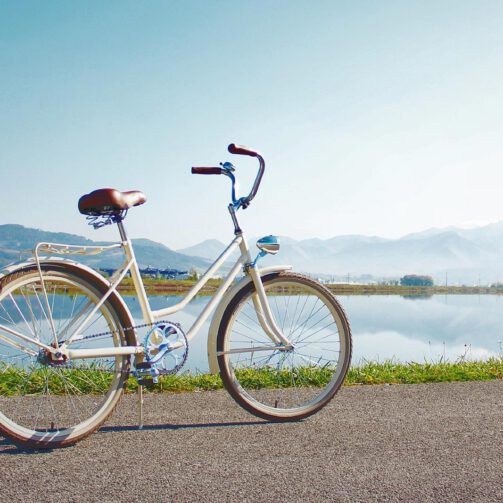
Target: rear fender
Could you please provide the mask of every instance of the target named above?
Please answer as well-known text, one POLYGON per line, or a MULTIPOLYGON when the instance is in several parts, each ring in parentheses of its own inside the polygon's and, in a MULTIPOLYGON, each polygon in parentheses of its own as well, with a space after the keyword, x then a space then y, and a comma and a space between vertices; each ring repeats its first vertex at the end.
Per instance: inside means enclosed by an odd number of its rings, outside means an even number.
MULTIPOLYGON (((93 269, 87 266, 72 260, 56 257, 42 258, 39 263, 41 267, 48 266, 55 269, 65 270, 71 270, 86 279, 89 283, 93 283, 98 286, 101 292, 104 293, 110 288, 110 282, 100 274, 93 269)), ((10 264, 0 271, 0 280, 8 274, 30 271, 37 269, 37 262, 34 257, 29 259, 10 264)), ((121 296, 117 292, 113 294, 115 307, 123 312, 120 313, 128 323, 127 327, 134 326, 133 318, 127 306, 121 296)), ((137 345, 136 335, 133 330, 125 330, 127 345, 137 345)))

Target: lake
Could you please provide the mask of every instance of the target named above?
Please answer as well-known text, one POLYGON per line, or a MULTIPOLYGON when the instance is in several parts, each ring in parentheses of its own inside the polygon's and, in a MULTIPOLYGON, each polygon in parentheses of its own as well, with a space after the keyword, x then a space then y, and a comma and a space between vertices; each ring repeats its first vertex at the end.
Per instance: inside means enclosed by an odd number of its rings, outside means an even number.
MULTIPOLYGON (((404 297, 396 295, 374 295, 370 296, 338 296, 339 300, 346 312, 350 322, 353 336, 353 365, 357 365, 366 360, 382 361, 391 359, 398 362, 437 362, 441 360, 455 361, 462 357, 469 359, 485 359, 503 354, 503 296, 491 295, 436 295, 429 297, 404 297)), ((184 370, 204 372, 208 370, 206 343, 209 322, 207 322, 189 345, 189 356, 184 370)), ((197 315, 208 301, 210 297, 202 296, 193 300, 182 314, 170 316, 168 320, 180 323, 185 331, 189 329, 197 315)), ((179 303, 181 296, 151 296, 150 300, 153 310, 179 303)), ((135 298, 125 296, 126 301, 137 323, 141 323, 141 311, 135 298)))

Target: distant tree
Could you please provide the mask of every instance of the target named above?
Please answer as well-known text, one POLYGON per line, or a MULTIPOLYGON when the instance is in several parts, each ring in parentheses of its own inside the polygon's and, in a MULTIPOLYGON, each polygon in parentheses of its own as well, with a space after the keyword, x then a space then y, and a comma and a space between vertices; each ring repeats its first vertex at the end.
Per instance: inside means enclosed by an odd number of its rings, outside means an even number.
POLYGON ((433 286, 434 284, 433 278, 431 276, 421 275, 404 275, 400 280, 400 285, 405 286, 433 286))
POLYGON ((193 268, 192 268, 189 273, 188 279, 193 281, 197 281, 198 280, 200 276, 198 272, 193 268))

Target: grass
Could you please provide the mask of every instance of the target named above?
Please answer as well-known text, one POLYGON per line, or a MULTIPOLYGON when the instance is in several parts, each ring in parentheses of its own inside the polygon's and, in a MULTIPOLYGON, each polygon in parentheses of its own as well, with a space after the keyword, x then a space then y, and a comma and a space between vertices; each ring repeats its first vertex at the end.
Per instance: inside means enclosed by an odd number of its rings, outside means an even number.
POLYGON ((413 384, 447 382, 464 381, 483 381, 499 379, 503 379, 503 356, 482 361, 464 361, 453 363, 446 362, 430 363, 400 363, 389 361, 378 363, 372 361, 364 362, 361 366, 351 367, 346 380, 346 384, 413 384))
MULTIPOLYGON (((143 278, 144 287, 149 295, 180 295, 189 291, 196 283, 196 281, 190 279, 184 280, 171 280, 161 279, 143 278)), ((203 287, 199 293, 199 295, 212 295, 218 288, 222 284, 223 280, 219 278, 211 278, 203 287)), ((132 278, 126 277, 121 282, 118 288, 121 293, 127 295, 134 295, 135 291, 132 278)))
MULTIPOLYGON (((483 381, 499 379, 503 379, 503 358, 492 358, 485 361, 466 361, 454 363, 398 363, 391 361, 387 361, 380 363, 369 361, 365 362, 358 366, 351 367, 345 381, 345 385, 406 384, 411 384, 466 381, 483 381)), ((221 389, 223 386, 219 376, 205 374, 195 375, 187 373, 175 376, 165 376, 160 379, 158 390, 179 392, 186 391, 203 391, 221 389)), ((248 370, 241 373, 240 378, 243 385, 255 388, 280 387, 287 387, 292 380, 285 374, 280 375, 280 380, 273 370, 260 371, 248 370)), ((330 378, 330 373, 322 370, 304 369, 304 375, 298 376, 305 386, 320 386, 326 383, 330 378)), ((136 390, 136 384, 130 380, 130 391, 136 390)))
MULTIPOLYGON (((443 362, 435 363, 400 363, 389 361, 380 363, 368 361, 351 368, 344 385, 409 384, 463 381, 482 381, 503 379, 503 356, 482 361, 462 361, 454 363, 443 362)), ((66 379, 62 379, 57 373, 50 372, 50 389, 53 394, 62 394, 71 382, 71 389, 84 393, 100 393, 106 390, 112 377, 107 373, 98 371, 73 369, 60 369, 66 379)), ((46 384, 47 373, 45 368, 38 368, 32 371, 15 369, 8 367, 0 370, 0 396, 20 394, 36 394, 42 392, 46 384)), ((179 375, 162 376, 152 391, 186 392, 216 390, 224 387, 219 375, 203 374, 192 374, 187 372, 179 375)), ((288 387, 292 379, 284 372, 278 373, 272 369, 265 369, 260 371, 254 370, 241 371, 240 377, 245 387, 262 388, 288 387)), ((305 368, 298 371, 297 377, 303 386, 321 386, 330 379, 330 371, 305 368)), ((134 392, 138 386, 134 378, 130 378, 127 384, 126 392, 134 392)))
POLYGON ((0 396, 10 396, 18 394, 29 395, 34 395, 42 393, 48 387, 51 393, 55 395, 61 395, 67 393, 81 393, 85 394, 100 393, 107 389, 112 379, 111 373, 85 369, 59 369, 58 372, 48 372, 48 368, 38 366, 26 369, 21 369, 10 366, 4 368, 0 368, 0 396))

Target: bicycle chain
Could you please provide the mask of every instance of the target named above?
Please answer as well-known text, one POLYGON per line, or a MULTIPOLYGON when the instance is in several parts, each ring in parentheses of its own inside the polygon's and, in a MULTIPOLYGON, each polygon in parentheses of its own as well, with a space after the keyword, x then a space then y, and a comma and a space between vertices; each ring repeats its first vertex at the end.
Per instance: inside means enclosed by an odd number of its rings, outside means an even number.
MULTIPOLYGON (((131 330, 134 330, 142 328, 151 327, 164 323, 172 324, 180 327, 179 323, 170 322, 166 320, 161 320, 161 321, 150 323, 146 323, 139 325, 135 325, 127 327, 122 327, 124 332, 131 330)), ((99 337, 112 335, 114 333, 110 331, 108 332, 103 332, 86 336, 78 340, 86 340, 99 337)))
MULTIPOLYGON (((164 323, 174 325, 181 329, 181 325, 177 323, 165 320, 161 320, 157 322, 147 323, 137 325, 133 325, 128 327, 121 327, 125 333, 126 331, 153 327, 164 323)), ((107 332, 103 332, 82 337, 79 341, 87 340, 96 338, 101 337, 113 335, 112 330, 107 332)), ((170 370, 162 369, 158 369, 159 375, 169 375, 176 374, 180 368, 178 366, 170 370)), ((56 367, 64 369, 69 368, 79 368, 68 365, 63 364, 56 367)), ((108 369, 103 369, 93 368, 93 371, 106 372, 112 372, 108 369)), ((121 373, 131 373, 134 375, 134 370, 129 370, 125 371, 121 371, 121 373)), ((184 364, 188 355, 189 348, 187 344, 186 349, 186 355, 187 355, 184 359, 184 364)))

